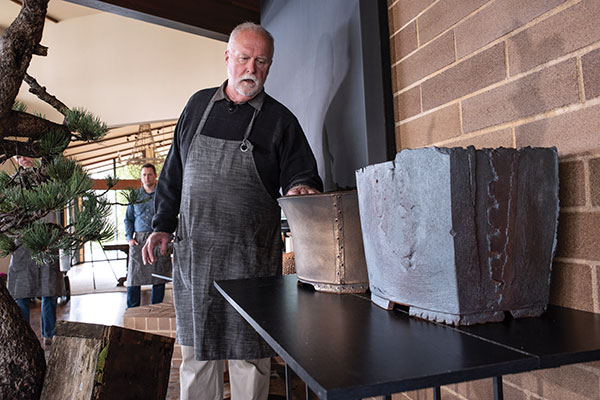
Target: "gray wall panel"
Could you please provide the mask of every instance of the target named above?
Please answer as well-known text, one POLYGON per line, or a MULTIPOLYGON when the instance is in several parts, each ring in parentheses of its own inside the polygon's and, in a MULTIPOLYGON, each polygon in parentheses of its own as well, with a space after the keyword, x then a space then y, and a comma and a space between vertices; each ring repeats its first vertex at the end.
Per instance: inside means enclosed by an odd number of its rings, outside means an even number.
MULTIPOLYGON (((367 126, 374 126, 376 131, 384 124, 375 120, 383 118, 382 107, 369 103, 371 120, 367 123, 364 65, 380 67, 381 63, 371 63, 374 52, 370 53, 371 60, 365 64, 363 60, 363 37, 374 37, 361 31, 361 10, 364 18, 377 18, 377 12, 365 12, 365 2, 359 5, 359 0, 262 0, 261 5, 261 24, 275 36, 275 57, 266 86, 267 92, 287 106, 298 118, 306 134, 317 159, 320 173, 327 191, 345 187, 355 187, 355 170, 368 164, 385 160, 385 140, 368 140, 367 126), (367 143, 373 143, 372 150, 368 149, 367 143)), ((386 132, 373 132, 384 136, 386 132)), ((377 2, 371 1, 376 10, 377 2)), ((380 44, 367 43, 372 46, 380 44)))

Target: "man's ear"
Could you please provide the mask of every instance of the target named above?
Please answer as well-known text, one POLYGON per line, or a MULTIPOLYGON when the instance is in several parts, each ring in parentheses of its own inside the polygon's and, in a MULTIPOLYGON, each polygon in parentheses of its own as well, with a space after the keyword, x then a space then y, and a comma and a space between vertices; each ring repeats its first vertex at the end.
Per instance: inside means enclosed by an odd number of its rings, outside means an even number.
POLYGON ((229 56, 229 52, 227 49, 224 54, 224 59, 225 65, 228 65, 230 54, 229 56))

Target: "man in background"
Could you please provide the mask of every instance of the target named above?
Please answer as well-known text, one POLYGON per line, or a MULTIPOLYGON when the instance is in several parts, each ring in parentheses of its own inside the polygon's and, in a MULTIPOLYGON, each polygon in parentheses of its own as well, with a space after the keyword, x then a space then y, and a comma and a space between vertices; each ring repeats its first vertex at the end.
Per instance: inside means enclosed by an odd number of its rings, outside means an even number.
POLYGON ((127 208, 124 221, 125 225, 125 234, 129 244, 129 260, 127 278, 127 308, 136 307, 140 305, 141 290, 140 285, 152 285, 151 304, 161 303, 164 299, 165 285, 165 280, 152 276, 153 273, 163 276, 171 276, 171 264, 169 255, 158 255, 156 261, 150 265, 144 265, 142 259, 142 249, 148 237, 152 231, 152 219, 154 215, 154 197, 157 177, 155 166, 151 164, 144 164, 140 171, 142 186, 138 191, 140 200, 146 200, 135 204, 130 204, 127 208))

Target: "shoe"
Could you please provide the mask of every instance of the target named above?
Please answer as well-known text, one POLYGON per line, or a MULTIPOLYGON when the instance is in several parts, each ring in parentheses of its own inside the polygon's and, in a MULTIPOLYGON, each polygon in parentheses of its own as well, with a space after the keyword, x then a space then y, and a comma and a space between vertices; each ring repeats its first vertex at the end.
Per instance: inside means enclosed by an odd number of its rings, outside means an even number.
POLYGON ((50 348, 50 347, 52 344, 52 338, 46 337, 45 336, 42 340, 42 345, 45 347, 50 348))

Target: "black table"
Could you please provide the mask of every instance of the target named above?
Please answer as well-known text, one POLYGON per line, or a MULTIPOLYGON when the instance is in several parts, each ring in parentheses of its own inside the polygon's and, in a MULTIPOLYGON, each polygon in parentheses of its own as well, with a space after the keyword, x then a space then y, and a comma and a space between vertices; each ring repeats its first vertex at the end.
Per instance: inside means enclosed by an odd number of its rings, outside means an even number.
POLYGON ((493 377, 495 397, 502 398, 502 375, 600 359, 600 315, 552 306, 541 318, 531 318, 457 328, 409 317, 406 311, 397 309, 386 311, 373 304, 365 296, 348 294, 340 295, 315 292, 311 287, 297 286, 296 274, 282 277, 217 281, 214 285, 228 301, 273 348, 286 363, 286 379, 289 383, 289 367, 293 370, 320 399, 355 399, 433 387, 435 399, 441 395, 438 386, 472 380, 493 377))
MULTIPOLYGON (((124 252, 126 255, 126 265, 128 268, 129 262, 129 244, 127 243, 114 243, 110 244, 103 244, 102 247, 104 252, 107 251, 111 251, 115 250, 124 252)), ((117 285, 115 286, 124 286, 124 282, 125 282, 127 278, 126 276, 124 277, 117 278, 117 285)), ((107 260, 108 262, 108 258, 107 256, 107 260)))

